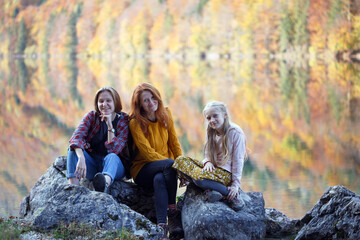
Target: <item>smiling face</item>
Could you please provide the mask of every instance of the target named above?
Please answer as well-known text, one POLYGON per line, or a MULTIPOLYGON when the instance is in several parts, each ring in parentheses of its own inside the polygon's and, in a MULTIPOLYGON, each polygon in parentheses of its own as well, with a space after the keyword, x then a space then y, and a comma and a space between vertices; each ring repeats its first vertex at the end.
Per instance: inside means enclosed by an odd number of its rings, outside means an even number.
POLYGON ((222 132, 225 119, 227 116, 227 114, 223 112, 216 108, 210 108, 204 114, 209 126, 220 133, 222 132))
POLYGON ((151 120, 155 117, 155 113, 158 108, 158 101, 153 95, 150 91, 146 90, 142 92, 140 96, 140 103, 141 107, 144 111, 147 117, 151 120))
POLYGON ((99 95, 97 103, 98 107, 99 110, 102 115, 110 115, 115 113, 115 106, 114 101, 109 91, 104 91, 99 94, 99 95))

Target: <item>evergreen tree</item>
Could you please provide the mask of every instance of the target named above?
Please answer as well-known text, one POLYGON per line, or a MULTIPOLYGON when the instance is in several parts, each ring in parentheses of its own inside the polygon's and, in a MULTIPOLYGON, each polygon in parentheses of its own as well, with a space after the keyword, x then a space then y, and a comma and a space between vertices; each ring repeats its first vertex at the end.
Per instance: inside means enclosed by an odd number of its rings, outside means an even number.
POLYGON ((330 9, 328 14, 329 18, 329 26, 332 27, 335 22, 338 18, 342 18, 344 17, 344 13, 343 9, 345 8, 345 3, 341 0, 332 0, 331 3, 330 9))
POLYGON ((291 38, 292 34, 292 29, 293 25, 292 20, 287 8, 283 7, 282 12, 282 14, 285 16, 281 18, 280 23, 280 49, 282 52, 286 51, 291 44, 292 40, 291 38))
POLYGON ((73 12, 70 15, 70 17, 68 23, 68 30, 67 34, 68 38, 66 45, 67 54, 68 54, 72 57, 76 55, 76 49, 78 41, 77 38, 76 24, 77 22, 77 13, 73 12))
POLYGON ((307 45, 308 43, 307 19, 307 12, 309 5, 309 0, 301 1, 303 0, 297 0, 296 3, 296 7, 295 9, 296 15, 295 17, 296 21, 294 25, 294 45, 307 45))

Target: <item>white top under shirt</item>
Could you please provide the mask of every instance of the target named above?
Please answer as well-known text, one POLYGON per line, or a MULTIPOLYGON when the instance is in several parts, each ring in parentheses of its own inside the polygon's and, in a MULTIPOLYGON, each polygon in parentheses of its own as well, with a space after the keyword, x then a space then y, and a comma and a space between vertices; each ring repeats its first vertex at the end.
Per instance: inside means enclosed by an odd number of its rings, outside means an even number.
MULTIPOLYGON (((234 123, 230 123, 230 128, 228 138, 229 136, 229 152, 230 156, 228 160, 224 166, 219 166, 219 167, 228 171, 232 174, 232 178, 231 187, 236 188, 236 189, 240 187, 241 180, 245 154, 246 152, 246 139, 245 135, 243 131, 239 126, 234 123)), ((215 152, 216 150, 217 161, 220 161, 223 157, 223 152, 221 138, 217 135, 215 139, 216 143, 216 147, 215 152)), ((209 161, 206 157, 207 155, 207 151, 205 148, 205 158, 202 163, 209 161)))

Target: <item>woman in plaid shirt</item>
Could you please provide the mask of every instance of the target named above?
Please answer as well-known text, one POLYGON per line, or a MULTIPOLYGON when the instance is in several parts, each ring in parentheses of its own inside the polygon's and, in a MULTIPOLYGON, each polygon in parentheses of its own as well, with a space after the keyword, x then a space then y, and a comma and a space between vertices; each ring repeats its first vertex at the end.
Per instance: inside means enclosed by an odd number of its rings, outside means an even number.
POLYGON ((69 183, 79 185, 80 178, 86 178, 93 181, 94 190, 109 193, 109 187, 114 180, 119 180, 123 178, 125 173, 124 167, 121 161, 122 153, 128 138, 129 130, 128 126, 129 122, 128 115, 122 111, 122 106, 120 96, 114 88, 110 87, 103 87, 97 91, 94 102, 95 110, 88 112, 75 130, 69 142, 69 148, 67 158, 67 176, 69 183))

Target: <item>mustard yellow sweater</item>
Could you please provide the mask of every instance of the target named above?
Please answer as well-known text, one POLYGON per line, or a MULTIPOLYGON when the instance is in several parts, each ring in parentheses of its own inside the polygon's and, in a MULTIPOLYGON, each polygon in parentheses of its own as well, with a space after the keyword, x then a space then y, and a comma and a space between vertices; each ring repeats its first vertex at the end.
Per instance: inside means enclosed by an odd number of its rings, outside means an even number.
POLYGON ((150 162, 167 159, 174 159, 182 155, 182 151, 176 134, 174 125, 171 113, 169 109, 167 109, 170 119, 169 125, 167 129, 161 126, 159 122, 153 122, 149 121, 148 131, 148 135, 146 138, 145 136, 140 126, 140 125, 136 119, 131 119, 129 124, 131 133, 135 144, 139 150, 134 160, 133 159, 133 164, 130 170, 130 174, 134 180, 141 169, 144 165, 150 162))

